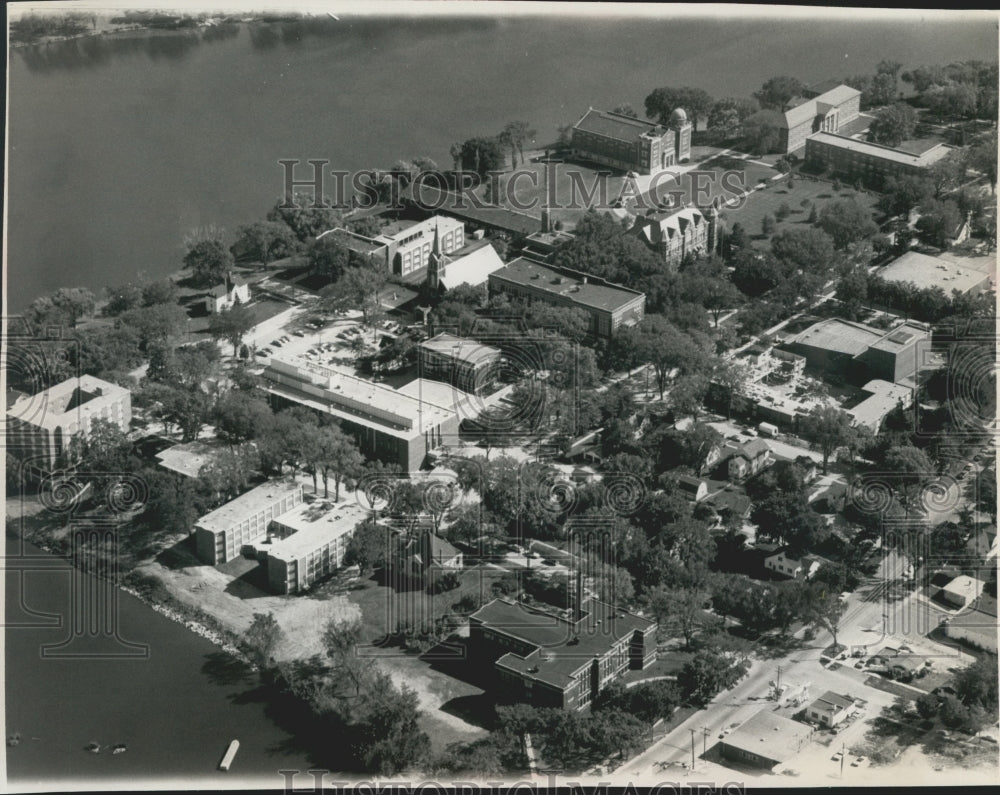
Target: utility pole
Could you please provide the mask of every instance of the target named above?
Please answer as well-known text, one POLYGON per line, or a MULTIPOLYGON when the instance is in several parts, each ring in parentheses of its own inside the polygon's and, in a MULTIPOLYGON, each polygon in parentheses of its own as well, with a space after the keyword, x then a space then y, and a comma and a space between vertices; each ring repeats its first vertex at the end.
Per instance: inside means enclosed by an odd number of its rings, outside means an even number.
POLYGON ((843 743, 842 746, 840 764, 840 777, 842 778, 843 774, 845 754, 846 752, 846 743, 843 743))
POLYGON ((707 738, 710 733, 709 729, 705 727, 702 727, 703 739, 703 756, 707 754, 707 738))
POLYGON ((696 757, 695 750, 695 729, 688 729, 691 734, 691 768, 693 772, 695 769, 695 761, 696 757))

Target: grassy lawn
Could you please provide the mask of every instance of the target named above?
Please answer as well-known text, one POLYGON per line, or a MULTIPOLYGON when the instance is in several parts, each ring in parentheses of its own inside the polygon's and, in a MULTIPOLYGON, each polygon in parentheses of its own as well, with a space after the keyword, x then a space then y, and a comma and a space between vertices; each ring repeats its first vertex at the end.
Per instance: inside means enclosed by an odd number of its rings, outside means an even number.
POLYGON ((775 233, 788 229, 807 225, 812 206, 816 206, 818 213, 827 203, 843 198, 852 198, 873 211, 879 196, 844 186, 838 191, 834 191, 830 183, 798 177, 794 181, 794 187, 789 188, 786 181, 782 181, 762 190, 752 193, 741 207, 723 210, 722 216, 728 228, 739 222, 750 236, 754 238, 754 245, 762 248, 768 245, 769 239, 761 237, 763 217, 770 215, 776 220, 775 233), (787 204, 791 212, 784 220, 779 220, 777 214, 782 204, 787 204))
POLYGON ((362 586, 349 591, 348 598, 361 609, 363 627, 362 642, 376 642, 394 631, 398 622, 407 621, 415 625, 430 624, 450 610, 454 611, 454 605, 467 595, 487 601, 492 598, 490 583, 494 573, 474 568, 460 571, 460 586, 454 590, 432 595, 421 589, 397 591, 372 579, 363 581, 362 586))

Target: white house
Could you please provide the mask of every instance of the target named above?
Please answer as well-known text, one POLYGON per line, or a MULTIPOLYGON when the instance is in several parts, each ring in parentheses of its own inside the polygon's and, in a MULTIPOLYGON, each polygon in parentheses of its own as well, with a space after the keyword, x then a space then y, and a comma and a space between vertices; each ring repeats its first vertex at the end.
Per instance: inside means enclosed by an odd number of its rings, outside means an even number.
POLYGON ((250 301, 250 289, 248 284, 238 277, 234 277, 228 272, 224 282, 211 289, 205 298, 205 308, 211 315, 231 309, 236 303, 245 304, 250 301))
POLYGON ((805 555, 799 558, 789 555, 787 548, 782 548, 765 558, 764 563, 765 568, 791 578, 802 580, 809 579, 822 566, 823 559, 812 555, 805 555))

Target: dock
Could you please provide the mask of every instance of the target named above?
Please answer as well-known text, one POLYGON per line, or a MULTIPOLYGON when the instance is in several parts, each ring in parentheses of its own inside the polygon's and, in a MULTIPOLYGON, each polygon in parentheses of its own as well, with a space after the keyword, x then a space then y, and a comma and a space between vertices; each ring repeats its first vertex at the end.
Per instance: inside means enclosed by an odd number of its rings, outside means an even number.
POLYGON ((224 771, 229 771, 231 765, 239 749, 239 741, 234 738, 229 745, 219 765, 219 770, 224 771))

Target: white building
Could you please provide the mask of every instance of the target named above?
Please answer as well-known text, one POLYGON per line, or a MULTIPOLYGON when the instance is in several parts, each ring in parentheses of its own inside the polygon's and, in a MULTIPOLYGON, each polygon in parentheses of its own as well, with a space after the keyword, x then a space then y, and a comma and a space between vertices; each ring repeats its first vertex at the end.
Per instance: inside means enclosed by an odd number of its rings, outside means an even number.
POLYGON ((84 375, 77 378, 71 378, 32 396, 21 396, 8 410, 6 420, 6 442, 8 451, 25 461, 32 459, 42 468, 56 466, 74 435, 88 434, 95 420, 106 420, 127 433, 131 422, 131 395, 129 390, 89 375, 84 375))
POLYGON ((237 304, 247 304, 250 300, 250 289, 248 284, 240 278, 227 273, 225 281, 210 290, 204 301, 206 310, 211 314, 227 311, 237 304))

